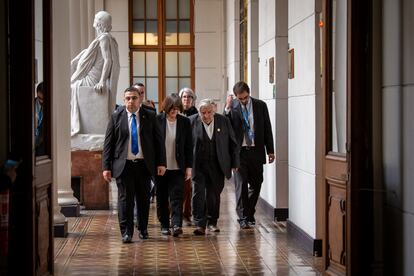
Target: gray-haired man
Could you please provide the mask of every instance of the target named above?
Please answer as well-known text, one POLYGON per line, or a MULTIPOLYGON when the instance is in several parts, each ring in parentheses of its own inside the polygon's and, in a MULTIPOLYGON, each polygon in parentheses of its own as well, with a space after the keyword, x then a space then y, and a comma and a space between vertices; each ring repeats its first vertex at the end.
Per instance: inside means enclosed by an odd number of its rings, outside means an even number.
POLYGON ((219 217, 220 203, 220 195, 224 187, 224 177, 230 179, 232 170, 236 170, 239 166, 239 149, 229 119, 222 115, 215 113, 215 109, 214 102, 209 99, 205 99, 199 102, 199 113, 190 117, 193 134, 193 157, 193 195, 192 199, 193 211, 193 219, 197 228, 193 231, 195 235, 204 235, 207 225, 210 232, 217 232, 221 231, 217 227, 217 221, 219 217))

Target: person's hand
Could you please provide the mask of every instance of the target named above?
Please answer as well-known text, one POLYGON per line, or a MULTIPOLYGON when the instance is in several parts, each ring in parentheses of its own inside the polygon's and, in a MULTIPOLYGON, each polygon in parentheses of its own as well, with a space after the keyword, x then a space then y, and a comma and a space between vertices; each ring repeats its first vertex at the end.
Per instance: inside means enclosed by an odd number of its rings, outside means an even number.
POLYGON ((185 180, 189 180, 192 176, 192 168, 186 168, 185 173, 185 180))
POLYGON ((269 154, 268 153, 268 157, 269 163, 273 163, 273 162, 275 159, 275 154, 271 154, 273 153, 269 154))
POLYGON ((232 106, 233 97, 232 95, 228 95, 226 99, 226 104, 225 108, 228 109, 230 109, 232 106))
POLYGON ((106 180, 104 181, 111 182, 112 178, 111 172, 110 170, 107 170, 103 171, 103 178, 106 180))
POLYGON ((97 83, 94 87, 94 88, 98 93, 102 93, 105 89, 106 87, 105 82, 101 82, 97 83))
POLYGON ((157 169, 157 174, 158 176, 162 176, 164 175, 166 171, 166 167, 164 166, 158 166, 157 169))
POLYGON ((237 172, 238 170, 238 168, 233 168, 231 169, 233 173, 237 172))

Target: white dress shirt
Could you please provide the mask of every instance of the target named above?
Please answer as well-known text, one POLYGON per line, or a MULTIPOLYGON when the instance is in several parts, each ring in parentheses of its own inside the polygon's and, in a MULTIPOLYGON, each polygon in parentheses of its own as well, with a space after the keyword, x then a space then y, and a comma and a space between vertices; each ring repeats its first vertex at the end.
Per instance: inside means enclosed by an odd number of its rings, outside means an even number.
POLYGON ((176 134, 177 120, 173 121, 175 122, 170 122, 167 118, 166 121, 166 130, 165 145, 166 151, 167 169, 170 170, 178 170, 179 168, 178 164, 176 160, 176 134))
POLYGON ((211 140, 214 132, 214 119, 209 123, 211 124, 207 124, 203 122, 203 125, 206 132, 210 140, 211 140))

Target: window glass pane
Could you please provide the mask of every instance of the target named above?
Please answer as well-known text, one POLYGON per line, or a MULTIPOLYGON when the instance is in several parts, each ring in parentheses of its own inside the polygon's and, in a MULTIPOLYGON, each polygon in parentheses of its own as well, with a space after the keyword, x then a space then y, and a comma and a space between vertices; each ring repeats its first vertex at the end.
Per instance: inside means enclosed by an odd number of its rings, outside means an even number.
POLYGON ((133 75, 136 76, 145 76, 145 54, 144 52, 133 52, 133 75))
POLYGON ((144 45, 144 21, 134 21, 133 24, 133 45, 144 45))
POLYGON ((134 0, 133 5, 133 19, 144 19, 144 0, 134 0))
POLYGON ((178 79, 176 78, 166 78, 166 95, 168 95, 172 93, 177 93, 178 83, 178 79))
POLYGON ((149 19, 157 19, 157 0, 146 0, 146 18, 149 19))
POLYGON ((190 45, 190 22, 188 21, 180 21, 179 24, 179 44, 182 45, 190 45))
POLYGON ((177 45, 177 22, 175 21, 167 21, 166 24, 166 29, 165 44, 168 45, 177 45))
POLYGON ((189 0, 179 0, 179 18, 182 19, 190 19, 190 4, 189 0))
POLYGON ((166 19, 176 19, 177 17, 177 0, 167 0, 166 3, 166 19))
POLYGON ((166 52, 165 55, 166 74, 166 76, 176 76, 178 75, 177 68, 177 52, 166 52))
POLYGON ((146 41, 146 45, 158 45, 158 36, 157 21, 147 21, 147 26, 146 41))
POLYGON ((158 52, 147 52, 146 55, 146 70, 147 68, 146 75, 149 76, 158 76, 158 52))
POLYGON ((158 103, 158 78, 147 78, 146 81, 146 98, 158 103))
POLYGON ((332 1, 332 31, 331 35, 332 76, 332 89, 331 93, 332 101, 331 115, 332 123, 332 151, 342 153, 346 153, 346 123, 347 111, 346 107, 347 99, 346 100, 347 92, 346 90, 347 74, 347 6, 346 1, 332 1))
POLYGON ((191 76, 190 70, 191 66, 191 61, 190 52, 179 52, 179 76, 191 76))
POLYGON ((179 78, 179 90, 185 87, 191 87, 191 78, 179 78))
MULTIPOLYGON (((133 80, 133 84, 136 83, 143 83, 145 86, 145 78, 141 77, 134 77, 133 80)), ((145 93, 145 98, 147 98, 147 96, 145 93)))

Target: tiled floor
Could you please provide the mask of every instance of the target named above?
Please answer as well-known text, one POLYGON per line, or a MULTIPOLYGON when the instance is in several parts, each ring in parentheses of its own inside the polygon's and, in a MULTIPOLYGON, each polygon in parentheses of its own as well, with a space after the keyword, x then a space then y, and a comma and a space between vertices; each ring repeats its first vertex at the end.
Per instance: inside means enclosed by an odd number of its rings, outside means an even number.
POLYGON ((151 204, 149 231, 150 239, 143 241, 139 239, 137 231, 134 235, 132 244, 122 244, 118 226, 117 213, 113 211, 83 211, 81 217, 69 219, 69 234, 67 238, 55 238, 55 275, 318 275, 321 267, 321 258, 316 258, 303 251, 295 241, 287 238, 285 225, 281 223, 275 224, 267 218, 258 210, 256 218, 257 224, 254 229, 240 231, 235 212, 234 190, 228 182, 222 195, 221 213, 218 225, 221 229, 221 233, 212 233, 205 236, 193 236, 191 227, 184 227, 184 234, 178 238, 170 236, 161 236, 155 212, 155 203, 151 204))

